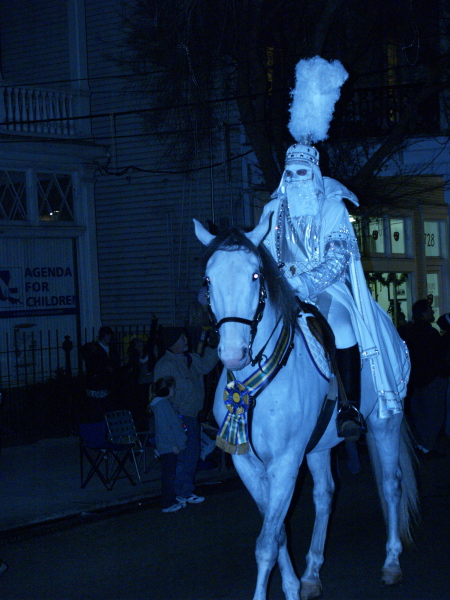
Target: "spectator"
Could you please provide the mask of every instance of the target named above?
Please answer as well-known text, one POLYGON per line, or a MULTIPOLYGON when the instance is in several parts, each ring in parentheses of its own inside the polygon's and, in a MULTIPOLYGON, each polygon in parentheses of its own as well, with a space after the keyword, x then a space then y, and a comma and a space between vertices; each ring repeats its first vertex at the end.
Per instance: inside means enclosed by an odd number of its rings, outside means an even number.
POLYGON ((149 408, 153 411, 155 418, 156 448, 160 456, 162 468, 161 478, 162 488, 162 512, 174 512, 186 506, 185 502, 178 501, 175 490, 176 480, 176 470, 178 458, 187 445, 187 437, 180 416, 172 403, 176 390, 174 377, 162 377, 156 381, 152 387, 152 399, 149 408))
POLYGON ((444 374, 447 378, 446 408, 445 429, 445 435, 450 438, 450 313, 446 313, 438 317, 437 324, 443 332, 442 338, 444 343, 445 353, 445 360, 446 364, 444 374))
POLYGON ((187 338, 182 328, 178 327, 165 327, 162 331, 162 338, 166 351, 156 364, 154 372, 155 380, 170 376, 175 379, 176 392, 173 401, 180 414, 187 432, 187 447, 178 457, 175 488, 178 502, 199 504, 204 498, 195 494, 194 482, 200 451, 200 427, 198 416, 203 407, 205 392, 203 376, 211 371, 218 361, 218 355, 216 349, 207 347, 203 356, 188 352, 187 338))
POLYGON ((414 303, 412 321, 399 327, 399 333, 408 346, 411 360, 410 399, 411 422, 416 441, 416 448, 420 456, 431 458, 441 456, 435 448, 437 438, 444 421, 445 406, 446 380, 442 375, 445 369, 444 348, 443 341, 438 332, 431 324, 434 320, 434 312, 430 303, 426 298, 414 303))
POLYGON ((113 340, 115 332, 109 327, 101 327, 98 336, 98 340, 84 344, 81 349, 81 355, 85 363, 86 371, 86 393, 85 404, 82 411, 81 419, 82 423, 96 423, 103 420, 105 412, 116 409, 118 387, 120 371, 120 359, 113 340))

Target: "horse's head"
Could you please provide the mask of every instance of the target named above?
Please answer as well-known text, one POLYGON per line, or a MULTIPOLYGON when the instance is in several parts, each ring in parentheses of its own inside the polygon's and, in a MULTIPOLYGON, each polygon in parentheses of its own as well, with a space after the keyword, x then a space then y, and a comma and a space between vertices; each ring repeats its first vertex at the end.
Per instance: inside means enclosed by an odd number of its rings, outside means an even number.
POLYGON ((258 323, 262 316, 265 300, 265 289, 263 281, 263 268, 260 254, 257 247, 268 232, 270 216, 248 234, 235 229, 219 236, 212 236, 198 221, 194 220, 196 234, 199 240, 208 247, 206 257, 205 280, 208 290, 208 301, 214 326, 220 331, 219 356, 225 367, 231 370, 240 370, 251 362, 251 350, 258 323))

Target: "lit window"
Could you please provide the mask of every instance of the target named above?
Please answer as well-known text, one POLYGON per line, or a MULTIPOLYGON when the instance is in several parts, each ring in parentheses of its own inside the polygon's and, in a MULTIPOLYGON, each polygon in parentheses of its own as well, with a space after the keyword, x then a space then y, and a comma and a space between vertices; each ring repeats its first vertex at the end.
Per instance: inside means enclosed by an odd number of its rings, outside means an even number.
POLYGON ((39 211, 39 219, 42 221, 74 221, 73 208, 73 200, 72 179, 70 175, 66 174, 54 174, 37 173, 37 180, 39 211))
MULTIPOLYGON (((426 274, 427 286, 427 295, 431 295, 433 299, 432 305, 435 310, 438 310, 440 301, 439 277, 438 273, 434 272, 430 272, 426 274)), ((439 315, 435 315, 436 320, 439 315)))
POLYGON ((424 233, 425 255, 429 257, 434 257, 441 256, 440 239, 440 230, 439 221, 424 221, 424 233))
POLYGON ((369 218, 369 231, 368 246, 367 250, 372 253, 380 253, 384 254, 385 250, 384 235, 384 226, 382 218, 369 218))
POLYGON ((405 224, 403 219, 391 218, 390 221, 391 250, 392 254, 405 254, 406 251, 405 246, 405 224))
POLYGON ((408 309, 411 303, 411 278, 409 273, 401 272, 370 272, 365 274, 369 288, 373 297, 390 316, 396 327, 407 321, 408 309))

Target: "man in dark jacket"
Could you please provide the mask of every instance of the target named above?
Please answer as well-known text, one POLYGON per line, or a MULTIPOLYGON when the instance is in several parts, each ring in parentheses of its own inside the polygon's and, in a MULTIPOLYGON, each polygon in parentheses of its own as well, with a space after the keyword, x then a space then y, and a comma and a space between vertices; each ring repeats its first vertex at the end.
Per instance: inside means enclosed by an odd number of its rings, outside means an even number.
POLYGON ((431 324, 434 320, 434 312, 427 298, 414 303, 412 321, 399 327, 399 334, 407 344, 411 360, 411 374, 409 391, 411 419, 416 441, 416 447, 419 453, 428 459, 439 455, 435 448, 437 438, 444 421, 445 409, 446 379, 442 376, 445 371, 445 355, 442 338, 439 333, 431 324))
POLYGON ((101 327, 99 331, 98 340, 84 344, 81 349, 81 355, 85 363, 86 371, 85 381, 86 385, 86 392, 85 405, 82 411, 81 420, 85 423, 95 423, 103 420, 105 412, 116 409, 116 397, 119 379, 120 367, 120 358, 113 342, 114 333, 110 327, 101 327))

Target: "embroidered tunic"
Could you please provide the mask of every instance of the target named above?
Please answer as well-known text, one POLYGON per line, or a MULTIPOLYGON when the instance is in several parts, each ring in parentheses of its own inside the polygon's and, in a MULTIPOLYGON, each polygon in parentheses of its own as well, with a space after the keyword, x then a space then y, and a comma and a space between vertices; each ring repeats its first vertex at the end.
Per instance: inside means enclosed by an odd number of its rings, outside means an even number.
POLYGON ((350 313, 352 326, 358 341, 362 358, 370 361, 372 376, 379 400, 379 415, 385 417, 402 410, 410 368, 407 346, 401 339, 388 315, 371 296, 365 280, 356 238, 342 197, 357 199, 343 185, 332 179, 323 177, 325 194, 319 199, 319 214, 295 218, 291 217, 286 197, 282 195, 265 205, 261 220, 273 211, 271 228, 264 242, 280 266, 284 263, 282 268, 284 275, 301 299, 316 304, 320 307, 324 294, 329 294, 334 301, 342 303, 350 313))

